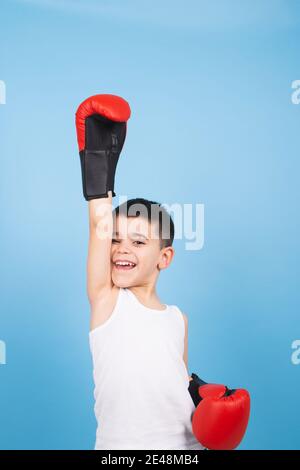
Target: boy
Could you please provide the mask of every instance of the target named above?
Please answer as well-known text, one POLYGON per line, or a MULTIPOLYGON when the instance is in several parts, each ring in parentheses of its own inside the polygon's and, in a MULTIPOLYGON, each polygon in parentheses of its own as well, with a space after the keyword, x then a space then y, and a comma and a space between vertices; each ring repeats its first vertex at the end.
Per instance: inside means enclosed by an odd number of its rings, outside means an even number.
POLYGON ((84 195, 89 204, 89 224, 90 232, 87 268, 87 291, 91 309, 90 345, 93 361, 95 412, 98 424, 95 449, 203 449, 192 433, 191 417, 195 407, 188 390, 189 378, 187 367, 187 317, 174 305, 162 304, 155 291, 160 272, 169 266, 174 256, 174 224, 169 214, 159 203, 140 198, 129 200, 112 211, 115 170, 126 137, 126 123, 130 115, 129 105, 121 98, 111 95, 96 95, 83 102, 76 113, 76 120, 80 152, 84 195))

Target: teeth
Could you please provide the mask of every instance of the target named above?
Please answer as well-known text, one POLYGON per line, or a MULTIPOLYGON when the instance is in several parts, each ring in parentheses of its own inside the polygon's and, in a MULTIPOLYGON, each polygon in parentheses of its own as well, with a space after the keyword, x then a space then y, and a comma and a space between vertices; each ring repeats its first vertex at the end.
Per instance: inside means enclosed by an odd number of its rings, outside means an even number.
POLYGON ((114 264, 118 265, 125 266, 134 266, 134 263, 122 262, 117 262, 114 264))

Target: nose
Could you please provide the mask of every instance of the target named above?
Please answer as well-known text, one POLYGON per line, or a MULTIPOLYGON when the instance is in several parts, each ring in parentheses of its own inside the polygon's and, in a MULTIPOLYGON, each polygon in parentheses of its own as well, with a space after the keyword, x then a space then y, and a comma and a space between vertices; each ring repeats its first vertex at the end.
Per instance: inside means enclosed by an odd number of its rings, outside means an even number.
POLYGON ((119 241, 117 249, 117 253, 129 253, 130 251, 127 243, 125 239, 119 241))

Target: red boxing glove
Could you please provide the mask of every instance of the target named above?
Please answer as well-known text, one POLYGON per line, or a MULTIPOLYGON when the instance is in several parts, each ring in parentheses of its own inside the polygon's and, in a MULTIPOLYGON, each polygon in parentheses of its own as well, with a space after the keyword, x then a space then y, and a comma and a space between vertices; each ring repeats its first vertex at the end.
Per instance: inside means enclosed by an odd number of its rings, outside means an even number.
POLYGON ((225 385, 212 384, 208 384, 200 379, 196 374, 192 374, 193 379, 190 383, 189 390, 196 407, 192 417, 192 427, 194 435, 201 444, 208 449, 215 450, 231 450, 237 447, 240 443, 246 431, 250 413, 250 395, 246 390, 242 389, 230 390, 225 385))
POLYGON ((106 94, 92 96, 85 100, 78 108, 76 114, 76 126, 81 164, 84 199, 89 200, 108 196, 108 191, 112 191, 112 195, 115 196, 114 187, 115 172, 117 164, 126 136, 127 122, 131 113, 129 105, 123 98, 114 95, 106 94))

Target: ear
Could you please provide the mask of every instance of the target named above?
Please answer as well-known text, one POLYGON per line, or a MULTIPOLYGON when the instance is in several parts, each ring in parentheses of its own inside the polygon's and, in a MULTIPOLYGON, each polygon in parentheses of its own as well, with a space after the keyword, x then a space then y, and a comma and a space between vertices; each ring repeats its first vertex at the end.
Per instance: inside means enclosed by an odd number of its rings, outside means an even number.
POLYGON ((166 247, 161 250, 160 257, 158 265, 158 267, 161 271, 161 269, 165 269, 170 265, 175 254, 175 251, 173 247, 171 246, 167 247, 166 247))

